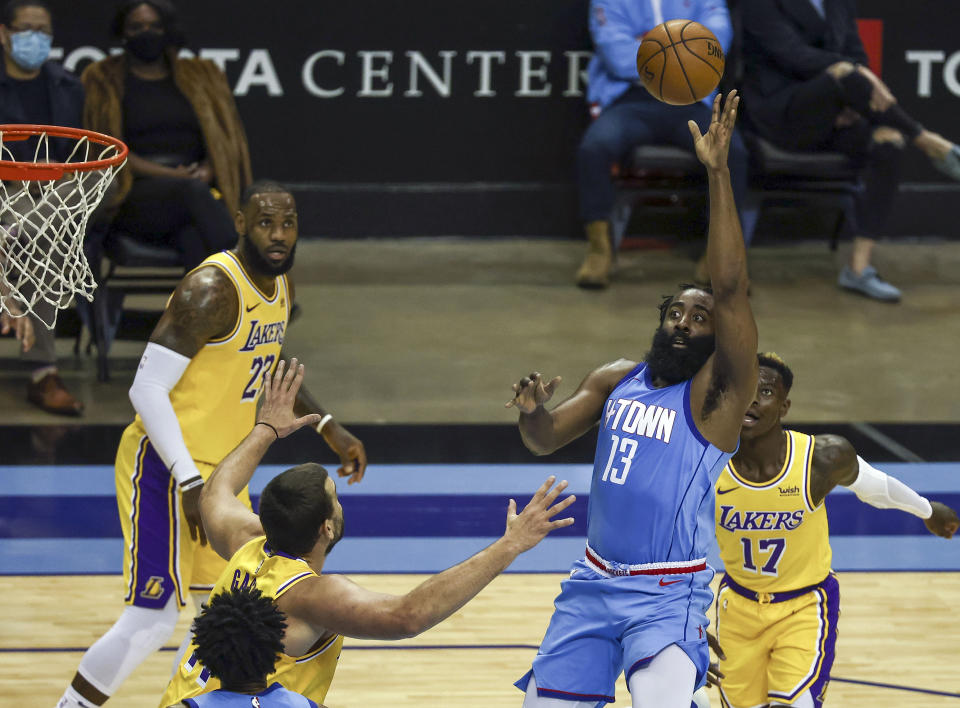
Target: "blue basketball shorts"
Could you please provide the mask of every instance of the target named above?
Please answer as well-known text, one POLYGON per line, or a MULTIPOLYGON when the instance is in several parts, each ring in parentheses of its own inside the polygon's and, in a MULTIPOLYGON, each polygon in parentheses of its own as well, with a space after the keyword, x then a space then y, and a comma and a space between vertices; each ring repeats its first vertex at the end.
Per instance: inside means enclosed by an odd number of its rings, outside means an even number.
POLYGON ((709 622, 706 613, 714 597, 709 585, 715 572, 711 567, 693 573, 610 577, 597 572, 584 558, 573 564, 569 578, 561 582, 561 591, 555 602, 555 610, 532 667, 515 685, 525 692, 531 673, 536 676, 538 695, 574 701, 595 701, 598 708, 615 700, 614 687, 619 674, 625 671, 627 679, 666 647, 676 644, 692 659, 697 671, 695 690, 704 685, 709 662, 706 632, 709 622))

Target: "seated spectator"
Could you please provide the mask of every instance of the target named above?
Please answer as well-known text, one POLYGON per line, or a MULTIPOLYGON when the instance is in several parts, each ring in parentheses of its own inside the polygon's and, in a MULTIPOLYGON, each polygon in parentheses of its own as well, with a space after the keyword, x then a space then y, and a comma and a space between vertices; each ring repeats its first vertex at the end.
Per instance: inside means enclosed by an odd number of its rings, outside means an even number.
POLYGON ((173 708, 188 706, 193 708, 218 707, 222 708, 259 706, 263 708, 318 708, 315 702, 288 690, 276 682, 268 687, 267 680, 284 648, 283 640, 287 625, 285 616, 272 599, 253 587, 241 587, 213 596, 192 624, 195 648, 192 660, 199 661, 220 684, 219 689, 183 701, 173 708))
POLYGON ((743 0, 744 41, 743 107, 750 126, 762 136, 784 149, 841 151, 863 166, 864 189, 857 199, 855 234, 850 262, 840 271, 838 286, 882 301, 899 302, 900 290, 882 279, 870 262, 876 238, 882 235, 898 190, 902 152, 910 144, 928 156, 936 167, 960 180, 960 150, 944 137, 923 128, 899 106, 888 87, 866 66, 867 57, 857 31, 855 0, 743 0))
MULTIPOLYGON (((588 241, 588 255, 576 275, 576 283, 582 288, 604 288, 608 285, 613 256, 609 220, 615 198, 610 169, 638 145, 665 144, 693 150, 687 120, 694 120, 704 132, 710 124, 713 95, 691 106, 673 106, 657 101, 639 82, 635 57, 644 34, 667 19, 688 19, 697 21, 712 31, 726 51, 729 47, 732 35, 729 13, 724 0, 591 0, 589 24, 596 51, 589 65, 587 98, 593 118, 579 145, 577 163, 580 212, 588 241)), ((742 207, 747 185, 747 155, 740 133, 735 133, 730 147, 729 164, 736 202, 742 207)), ((697 280, 707 280, 705 267, 698 267, 697 280)))
MULTIPOLYGON (((3 47, 3 61, 0 67, 0 125, 21 123, 80 127, 84 100, 83 88, 79 80, 54 61, 47 61, 52 42, 53 27, 51 10, 45 0, 10 0, 4 8, 0 26, 0 41, 3 47)), ((25 327, 29 323, 35 339, 35 346, 29 350, 21 348, 21 360, 33 370, 26 387, 28 400, 49 413, 79 416, 84 405, 66 389, 58 371, 54 332, 31 313, 20 327, 25 327)), ((4 142, 5 158, 33 162, 35 158, 36 141, 4 142)), ((50 159, 65 161, 75 142, 50 140, 50 159)), ((53 321, 53 305, 42 300, 37 306, 43 319, 53 321)))
POLYGON ((84 109, 84 127, 122 138, 131 149, 127 165, 119 174, 111 205, 118 207, 111 229, 125 232, 146 243, 173 246, 179 250, 188 269, 197 265, 208 255, 234 246, 237 238, 232 215, 237 211, 240 193, 252 181, 246 135, 225 76, 215 64, 207 60, 176 56, 184 43, 175 8, 168 0, 128 0, 117 10, 111 30, 123 43, 124 52, 87 66, 81 77, 87 93, 84 109))

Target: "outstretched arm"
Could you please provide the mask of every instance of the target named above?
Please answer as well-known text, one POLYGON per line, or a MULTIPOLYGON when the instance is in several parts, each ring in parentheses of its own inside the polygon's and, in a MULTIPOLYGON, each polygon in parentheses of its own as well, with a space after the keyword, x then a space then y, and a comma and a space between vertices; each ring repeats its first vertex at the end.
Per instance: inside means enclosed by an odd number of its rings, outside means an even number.
POLYGON ((731 184, 727 156, 735 125, 739 97, 731 90, 721 111, 721 95, 715 98, 710 128, 703 136, 693 121, 688 122, 698 158, 707 167, 710 216, 707 249, 707 262, 714 298, 715 352, 694 378, 691 387, 691 405, 699 429, 708 440, 722 450, 736 449, 743 414, 753 398, 756 390, 758 367, 756 355, 758 335, 748 296, 749 283, 745 247, 731 184))
POLYGON ((814 503, 820 504, 828 492, 838 485, 845 486, 855 493, 861 501, 877 508, 896 508, 923 519, 930 533, 950 539, 960 526, 960 520, 954 510, 939 502, 928 500, 897 479, 889 476, 872 466, 856 454, 855 448, 844 437, 833 435, 816 436, 813 463, 812 494, 814 503))
POLYGON ((257 466, 272 443, 306 425, 318 423, 319 418, 315 414, 297 418, 293 412, 294 402, 303 379, 304 367, 293 358, 288 369, 282 360, 273 375, 264 377, 263 388, 264 401, 253 429, 236 448, 223 459, 204 486, 200 499, 200 510, 208 538, 214 550, 227 560, 244 544, 263 533, 259 518, 235 497, 249 482, 257 466))
POLYGON ((533 547, 552 530, 571 525, 574 518, 552 519, 575 501, 574 495, 556 501, 568 484, 565 480, 555 486, 552 475, 538 490, 526 508, 518 516, 514 499, 508 505, 506 532, 500 539, 465 561, 428 579, 405 595, 397 596, 372 592, 338 575, 323 575, 298 583, 280 598, 278 605, 287 615, 304 621, 318 633, 331 631, 355 638, 400 639, 420 634, 457 611, 485 587, 521 553, 533 547))
POLYGON ((585 378, 573 395, 549 411, 545 407, 561 381, 559 376, 544 384, 540 373, 534 372, 513 385, 515 396, 504 406, 517 408, 520 412, 519 427, 522 439, 527 448, 536 455, 547 455, 573 441, 593 427, 599 419, 605 402, 616 383, 636 366, 636 362, 621 359, 596 369, 585 378))

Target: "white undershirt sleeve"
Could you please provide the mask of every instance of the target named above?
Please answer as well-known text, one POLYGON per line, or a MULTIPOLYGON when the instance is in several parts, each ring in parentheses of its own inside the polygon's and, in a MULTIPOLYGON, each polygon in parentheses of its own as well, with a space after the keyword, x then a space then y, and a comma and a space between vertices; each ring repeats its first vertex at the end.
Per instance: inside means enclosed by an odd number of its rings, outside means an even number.
POLYGON ((848 486, 863 502, 878 508, 894 508, 902 510, 924 519, 931 518, 933 511, 928 500, 898 480, 878 470, 858 456, 859 470, 857 479, 848 486))
POLYGON ((128 396, 141 418, 151 443, 167 468, 179 484, 198 476, 199 472, 185 444, 179 424, 170 399, 170 393, 182 376, 190 362, 189 358, 153 342, 147 344, 128 396))

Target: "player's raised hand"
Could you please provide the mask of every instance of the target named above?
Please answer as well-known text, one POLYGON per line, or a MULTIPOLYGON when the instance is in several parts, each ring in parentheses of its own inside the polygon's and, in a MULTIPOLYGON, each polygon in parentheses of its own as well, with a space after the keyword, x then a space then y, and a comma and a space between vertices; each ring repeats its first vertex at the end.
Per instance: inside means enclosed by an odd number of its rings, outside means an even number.
POLYGON ((296 358, 292 358, 288 368, 284 360, 280 360, 273 375, 267 374, 263 382, 263 403, 257 417, 257 423, 263 423, 272 428, 280 439, 307 425, 316 425, 321 419, 320 414, 310 414, 297 418, 294 413, 294 405, 304 377, 304 367, 296 358))
POLYGON ((960 527, 960 519, 955 511, 943 503, 932 501, 930 503, 933 511, 932 516, 924 521, 924 522, 930 532, 938 536, 949 539, 956 533, 960 527))
POLYGON ((528 376, 524 377, 517 383, 513 384, 514 398, 504 404, 506 408, 515 407, 520 411, 528 414, 533 412, 538 407, 550 400, 562 380, 560 376, 555 377, 545 384, 540 372, 533 372, 528 376))
POLYGON ((572 525, 574 521, 573 517, 552 520, 554 516, 565 510, 576 501, 576 497, 571 495, 556 503, 557 499, 569 483, 565 480, 554 486, 555 476, 550 476, 538 490, 523 511, 517 514, 515 500, 509 499, 505 538, 517 544, 520 552, 528 550, 536 545, 552 530, 572 525))
POLYGON ((695 149, 698 159, 710 170, 724 169, 727 165, 727 158, 730 142, 734 129, 738 105, 740 100, 736 90, 732 90, 727 95, 726 100, 722 102, 722 97, 720 93, 715 97, 710 125, 706 133, 701 135, 698 125, 692 120, 688 121, 688 126, 692 135, 695 149), (721 112, 721 102, 724 106, 721 112))

